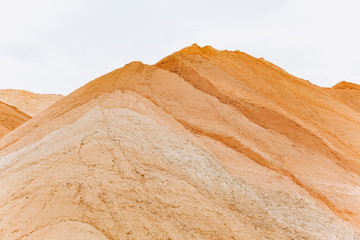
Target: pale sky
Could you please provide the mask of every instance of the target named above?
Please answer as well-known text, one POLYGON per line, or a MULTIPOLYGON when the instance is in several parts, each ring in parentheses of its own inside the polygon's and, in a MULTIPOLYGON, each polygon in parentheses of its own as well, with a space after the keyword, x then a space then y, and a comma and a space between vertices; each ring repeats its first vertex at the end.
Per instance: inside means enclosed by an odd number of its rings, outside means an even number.
POLYGON ((55 93, 68 94, 93 79, 133 61, 141 61, 147 64, 153 64, 170 54, 196 42, 201 46, 210 45, 217 49, 240 50, 256 57, 263 57, 296 76, 303 78, 321 86, 331 86, 343 80, 360 84, 360 1, 356 0, 239 0, 235 1, 191 0, 172 1, 158 0, 147 1, 143 0, 122 1, 108 0, 11 0, 0 0, 0 88, 17 88, 43 93, 55 93))

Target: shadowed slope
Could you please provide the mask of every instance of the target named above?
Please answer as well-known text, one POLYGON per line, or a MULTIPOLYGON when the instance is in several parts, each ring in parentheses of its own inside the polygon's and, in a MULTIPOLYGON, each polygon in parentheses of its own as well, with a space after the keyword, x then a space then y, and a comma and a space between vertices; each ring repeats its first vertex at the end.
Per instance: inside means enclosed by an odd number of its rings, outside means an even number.
POLYGON ((30 117, 23 112, 19 111, 17 108, 6 104, 2 102, 0 102, 0 138, 7 134, 8 133, 28 120, 30 117))

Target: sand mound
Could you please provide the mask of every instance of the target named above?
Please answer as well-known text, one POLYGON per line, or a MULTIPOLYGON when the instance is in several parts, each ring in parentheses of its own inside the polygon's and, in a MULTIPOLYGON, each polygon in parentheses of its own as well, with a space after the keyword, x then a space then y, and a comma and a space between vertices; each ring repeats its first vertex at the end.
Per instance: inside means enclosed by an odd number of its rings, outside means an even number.
POLYGON ((356 84, 347 82, 341 82, 329 89, 326 89, 329 94, 330 94, 339 101, 345 104, 352 109, 358 112, 360 112, 360 86, 356 84))
POLYGON ((28 115, 32 117, 36 115, 50 106, 57 101, 63 97, 62 95, 52 94, 38 94, 23 90, 11 89, 0 89, 0 101, 8 104, 14 106, 28 115))
POLYGON ((280 68, 262 59, 257 59, 238 51, 220 51, 208 46, 203 48, 193 45, 169 56, 152 66, 134 62, 94 80, 59 101, 10 133, 0 141, 0 183, 3 188, 0 194, 0 237, 6 239, 359 239, 360 219, 360 161, 360 114, 324 89, 290 75, 280 68))
POLYGON ((349 82, 343 81, 341 82, 340 82, 332 87, 334 89, 347 89, 356 90, 360 90, 360 85, 349 82))

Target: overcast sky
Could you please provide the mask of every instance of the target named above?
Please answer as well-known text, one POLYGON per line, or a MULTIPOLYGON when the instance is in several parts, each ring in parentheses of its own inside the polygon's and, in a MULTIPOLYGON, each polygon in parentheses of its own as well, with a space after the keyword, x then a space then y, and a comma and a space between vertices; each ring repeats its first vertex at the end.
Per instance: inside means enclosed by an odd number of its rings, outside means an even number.
POLYGON ((130 1, 100 0, 30 0, 0 0, 0 88, 17 88, 43 93, 58 93, 67 94, 97 77, 135 60, 152 65, 164 57, 193 43, 197 43, 201 46, 210 45, 218 49, 239 50, 257 57, 263 57, 281 67, 290 73, 321 86, 331 86, 342 80, 360 83, 360 1, 352 0, 237 0, 205 1, 187 0, 175 1, 156 0, 148 1, 134 0, 130 1))

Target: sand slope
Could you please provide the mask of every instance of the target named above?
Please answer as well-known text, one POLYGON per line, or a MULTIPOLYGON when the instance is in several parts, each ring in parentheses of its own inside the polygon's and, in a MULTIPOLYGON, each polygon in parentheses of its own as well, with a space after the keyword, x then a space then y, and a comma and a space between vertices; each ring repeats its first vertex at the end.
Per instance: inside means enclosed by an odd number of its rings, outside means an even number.
POLYGON ((53 104, 64 96, 57 94, 38 94, 23 90, 11 89, 0 89, 0 101, 8 104, 14 106, 28 115, 32 117, 36 115, 53 104))
POLYGON ((153 66, 134 62, 94 80, 59 101, 0 140, 0 183, 3 187, 0 192, 0 236, 4 239, 360 239, 360 167, 359 163, 360 139, 360 113, 329 92, 308 82, 290 75, 278 67, 262 59, 257 59, 241 52, 219 51, 212 48, 193 45, 169 56, 153 66))

